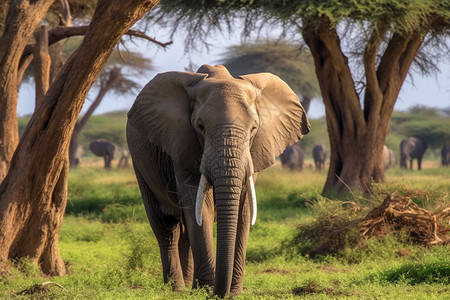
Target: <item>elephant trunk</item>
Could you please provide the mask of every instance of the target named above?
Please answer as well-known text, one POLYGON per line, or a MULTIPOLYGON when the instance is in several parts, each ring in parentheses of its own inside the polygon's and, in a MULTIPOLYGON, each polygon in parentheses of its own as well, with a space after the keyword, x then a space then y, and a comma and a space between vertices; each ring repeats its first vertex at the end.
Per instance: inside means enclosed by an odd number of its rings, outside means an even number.
POLYGON ((220 130, 220 135, 213 139, 206 145, 205 150, 200 168, 202 175, 198 191, 196 205, 196 216, 197 222, 201 227, 203 200, 205 192, 208 188, 210 183, 213 187, 215 204, 217 216, 217 233, 216 266, 215 273, 214 294, 223 297, 229 294, 232 282, 234 264, 238 222, 240 214, 240 200, 244 198, 241 195, 243 188, 243 184, 249 184, 247 188, 249 190, 251 202, 255 204, 250 210, 256 218, 256 199, 254 196, 254 186, 250 185, 249 180, 253 182, 251 176, 253 172, 253 166, 249 148, 245 147, 248 136, 246 133, 238 130, 231 125, 230 127, 220 130))
POLYGON ((214 295, 223 296, 229 294, 230 290, 234 264, 235 249, 237 229, 239 213, 239 203, 242 185, 242 179, 231 176, 216 179, 214 183, 214 193, 216 202, 217 220, 217 240, 216 263, 216 268, 214 290, 214 295))

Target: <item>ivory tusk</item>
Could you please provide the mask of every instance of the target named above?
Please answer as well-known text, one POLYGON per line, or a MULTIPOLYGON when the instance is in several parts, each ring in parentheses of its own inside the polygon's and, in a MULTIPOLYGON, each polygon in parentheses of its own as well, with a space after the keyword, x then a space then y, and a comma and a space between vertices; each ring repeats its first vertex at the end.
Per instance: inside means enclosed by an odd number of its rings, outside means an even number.
POLYGON ((257 212, 257 205, 256 194, 253 180, 253 176, 251 175, 248 179, 247 183, 248 185, 248 192, 249 190, 251 200, 250 207, 251 224, 252 226, 255 224, 257 212))
POLYGON ((202 226, 202 214, 204 202, 204 198, 206 197, 206 192, 207 194, 209 184, 207 179, 202 173, 200 180, 197 193, 196 200, 195 209, 195 213, 196 221, 199 226, 202 226))

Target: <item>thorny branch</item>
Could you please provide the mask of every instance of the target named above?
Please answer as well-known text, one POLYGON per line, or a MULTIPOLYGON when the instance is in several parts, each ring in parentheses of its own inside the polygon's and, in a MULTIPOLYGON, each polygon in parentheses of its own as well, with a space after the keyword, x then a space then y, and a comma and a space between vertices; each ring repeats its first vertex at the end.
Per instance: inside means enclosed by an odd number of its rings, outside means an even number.
MULTIPOLYGON (((63 39, 68 38, 73 36, 84 35, 86 32, 89 26, 78 26, 68 27, 60 26, 48 31, 49 46, 63 39)), ((133 30, 129 30, 124 34, 131 36, 142 38, 154 43, 160 46, 165 47, 172 44, 173 41, 166 42, 164 43, 157 40, 148 36, 144 33, 139 31, 133 30)), ((29 55, 33 53, 33 50, 36 45, 27 45, 24 50, 22 56, 21 61, 29 55)))

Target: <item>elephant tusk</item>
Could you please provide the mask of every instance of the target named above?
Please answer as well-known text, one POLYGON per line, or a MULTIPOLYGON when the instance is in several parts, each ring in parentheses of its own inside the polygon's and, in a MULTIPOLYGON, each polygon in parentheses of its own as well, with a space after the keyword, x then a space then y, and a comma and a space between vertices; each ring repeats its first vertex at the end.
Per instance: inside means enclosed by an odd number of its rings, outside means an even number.
POLYGON ((250 206, 251 224, 253 226, 255 224, 257 212, 257 205, 256 194, 253 180, 253 176, 251 175, 248 179, 247 183, 248 185, 248 190, 250 194, 251 202, 250 206))
POLYGON ((195 215, 198 226, 202 226, 202 214, 204 202, 209 185, 207 178, 202 174, 200 180, 197 193, 195 208, 195 215))

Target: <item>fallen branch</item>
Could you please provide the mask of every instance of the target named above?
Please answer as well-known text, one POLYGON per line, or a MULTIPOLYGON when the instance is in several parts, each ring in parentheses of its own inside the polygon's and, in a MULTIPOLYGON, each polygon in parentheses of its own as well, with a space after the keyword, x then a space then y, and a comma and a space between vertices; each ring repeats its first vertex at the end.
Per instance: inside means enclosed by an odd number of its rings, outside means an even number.
POLYGON ((395 192, 386 197, 382 204, 378 207, 369 212, 363 221, 360 231, 363 237, 368 237, 373 236, 380 237, 394 230, 404 230, 409 233, 410 237, 416 242, 428 245, 443 244, 450 242, 450 237, 448 233, 450 229, 438 223, 446 216, 450 215, 450 207, 445 208, 435 213, 419 207, 408 197, 404 197, 395 192))
POLYGON ((66 289, 61 285, 55 282, 42 282, 44 283, 33 285, 33 286, 22 291, 16 294, 19 295, 31 295, 39 293, 48 293, 50 290, 47 288, 51 285, 54 285, 58 287, 62 290, 66 292, 68 292, 68 290, 66 289))

